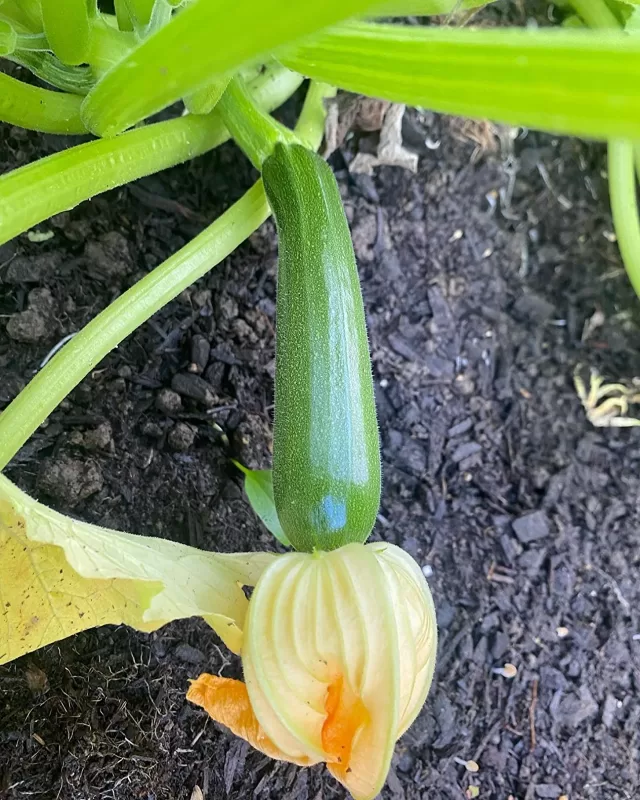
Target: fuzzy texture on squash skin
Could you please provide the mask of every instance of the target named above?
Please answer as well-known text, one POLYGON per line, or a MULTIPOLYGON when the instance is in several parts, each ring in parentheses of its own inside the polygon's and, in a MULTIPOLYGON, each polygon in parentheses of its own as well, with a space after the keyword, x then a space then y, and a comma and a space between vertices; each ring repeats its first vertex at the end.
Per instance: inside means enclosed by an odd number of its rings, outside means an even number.
POLYGON ((279 244, 277 303, 274 454, 273 484, 275 504, 281 524, 292 545, 299 551, 331 550, 352 542, 364 542, 372 530, 379 507, 381 478, 379 439, 364 309, 351 238, 335 176, 321 157, 300 145, 278 145, 262 166, 265 189, 276 220, 279 244))

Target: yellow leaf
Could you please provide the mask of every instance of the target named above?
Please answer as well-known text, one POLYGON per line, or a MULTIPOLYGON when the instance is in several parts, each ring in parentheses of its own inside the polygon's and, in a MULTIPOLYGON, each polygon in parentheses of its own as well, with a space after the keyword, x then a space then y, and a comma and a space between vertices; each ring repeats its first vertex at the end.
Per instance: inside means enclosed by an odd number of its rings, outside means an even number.
POLYGON ((110 530, 71 519, 36 502, 0 475, 0 665, 42 646, 98 625, 124 623, 143 631, 153 630, 174 619, 198 615, 208 621, 232 651, 239 652, 242 644, 242 630, 248 604, 241 586, 252 585, 275 556, 267 553, 219 554, 204 552, 177 543, 110 530))

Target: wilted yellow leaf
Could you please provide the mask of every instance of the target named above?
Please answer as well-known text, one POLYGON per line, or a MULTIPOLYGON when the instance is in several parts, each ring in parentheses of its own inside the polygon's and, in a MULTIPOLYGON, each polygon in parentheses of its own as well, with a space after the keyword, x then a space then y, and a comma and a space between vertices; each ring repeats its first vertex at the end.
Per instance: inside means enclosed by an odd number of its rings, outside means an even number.
POLYGON ((45 645, 96 625, 124 623, 143 631, 150 631, 174 619, 198 615, 208 621, 230 648, 238 653, 242 642, 242 629, 248 604, 241 585, 253 585, 274 555, 265 553, 218 555, 168 541, 110 530, 73 520, 38 503, 0 475, 0 665, 45 645))

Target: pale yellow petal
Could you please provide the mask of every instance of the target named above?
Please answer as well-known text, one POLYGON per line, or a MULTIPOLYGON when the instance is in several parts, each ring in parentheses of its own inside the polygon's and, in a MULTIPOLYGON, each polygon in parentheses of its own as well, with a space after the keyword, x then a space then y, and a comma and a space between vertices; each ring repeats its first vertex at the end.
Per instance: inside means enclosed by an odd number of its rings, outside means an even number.
POLYGON ((386 574, 388 585, 393 597, 393 603, 401 662, 403 667, 401 671, 401 690, 400 715, 397 734, 398 739, 415 720, 424 703, 430 688, 434 672, 437 648, 437 633, 435 608, 430 590, 420 567, 405 551, 394 545, 383 543, 373 543, 368 546, 377 556, 386 574))
POLYGON ((243 664, 250 700, 261 727, 278 748, 291 757, 303 755, 330 763, 332 772, 357 798, 373 798, 383 786, 393 752, 399 713, 399 673, 398 648, 394 614, 384 572, 375 554, 361 545, 349 545, 331 553, 291 554, 281 558, 264 572, 253 593, 246 625, 243 664))

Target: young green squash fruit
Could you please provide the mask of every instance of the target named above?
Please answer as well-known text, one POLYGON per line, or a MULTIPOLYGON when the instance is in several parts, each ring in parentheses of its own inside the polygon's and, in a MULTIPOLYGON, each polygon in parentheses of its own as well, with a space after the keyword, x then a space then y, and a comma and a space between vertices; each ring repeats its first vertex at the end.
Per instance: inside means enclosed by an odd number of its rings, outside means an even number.
POLYGON ((294 547, 301 551, 330 550, 351 542, 365 542, 373 527, 379 507, 381 478, 379 440, 365 316, 353 246, 338 187, 330 167, 318 155, 300 145, 277 145, 262 167, 265 190, 275 216, 279 242, 277 293, 274 453, 273 482, 275 505, 282 528, 294 547))

